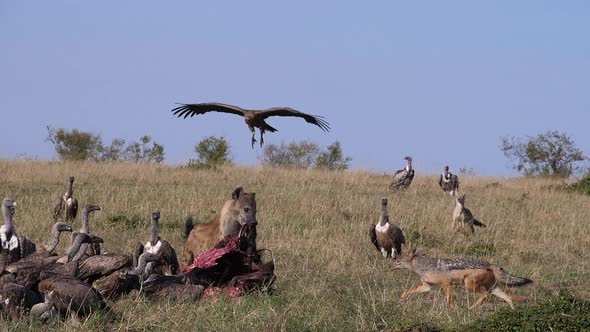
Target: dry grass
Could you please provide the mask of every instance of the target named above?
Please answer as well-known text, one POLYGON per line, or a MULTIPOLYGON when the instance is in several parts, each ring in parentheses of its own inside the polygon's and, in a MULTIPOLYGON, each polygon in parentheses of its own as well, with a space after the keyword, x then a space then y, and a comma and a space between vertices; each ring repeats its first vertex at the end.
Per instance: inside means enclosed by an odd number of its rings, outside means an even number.
MULTIPOLYGON (((426 321, 444 327, 460 326, 486 316, 507 304, 491 298, 479 311, 466 310, 475 297, 456 288, 456 309, 448 308, 440 291, 412 297, 402 305, 398 302, 400 294, 407 288, 418 283, 418 277, 406 271, 393 271, 368 240, 368 224, 378 221, 381 196, 389 195, 391 219, 427 255, 480 257, 500 265, 512 273, 534 279, 535 285, 518 290, 533 302, 541 301, 563 287, 584 298, 590 295, 589 271, 590 241, 587 224, 590 202, 586 196, 548 189, 551 181, 535 179, 462 178, 462 190, 467 193, 467 205, 488 228, 478 229, 475 237, 454 236, 450 228, 454 200, 439 189, 434 177, 417 176, 408 193, 392 195, 386 192, 389 177, 366 172, 332 172, 255 168, 229 168, 213 171, 157 166, 114 164, 0 161, 0 195, 9 195, 19 203, 15 221, 20 232, 37 242, 46 240, 51 223, 51 207, 56 197, 65 190, 67 176, 76 175, 75 194, 81 204, 96 203, 104 208, 93 216, 92 231, 105 239, 104 249, 111 252, 129 252, 134 241, 147 241, 150 211, 158 207, 162 212, 162 236, 182 252, 181 232, 185 216, 190 213, 200 220, 208 220, 239 185, 258 194, 259 247, 272 249, 277 263, 276 291, 271 295, 247 296, 237 300, 205 301, 189 305, 148 303, 134 295, 112 305, 112 313, 94 315, 79 325, 70 321, 53 323, 48 327, 63 330, 155 330, 164 329, 205 330, 383 330, 426 321), (128 221, 110 222, 114 216, 126 216, 128 221)), ((26 330, 40 326, 25 321, 11 322, 0 320, 1 326, 9 330, 26 330)))

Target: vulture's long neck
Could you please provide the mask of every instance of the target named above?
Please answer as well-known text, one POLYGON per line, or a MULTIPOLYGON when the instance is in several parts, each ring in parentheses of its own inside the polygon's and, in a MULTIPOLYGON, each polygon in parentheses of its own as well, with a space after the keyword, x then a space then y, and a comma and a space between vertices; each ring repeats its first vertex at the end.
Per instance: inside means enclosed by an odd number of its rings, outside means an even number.
POLYGON ((50 240, 44 247, 47 253, 52 254, 55 249, 59 243, 60 233, 60 232, 55 224, 52 229, 51 236, 50 240))
POLYGON ((89 227, 89 212, 85 210, 84 209, 82 216, 82 226, 80 230, 81 233, 90 234, 89 227))
POLYGON ((151 245, 154 246, 156 245, 159 239, 159 220, 155 218, 152 218, 151 232, 151 236, 150 241, 151 245))
POLYGON ((7 206, 2 206, 2 211, 5 223, 6 228, 7 230, 11 235, 16 236, 16 230, 14 226, 12 213, 9 208, 5 207, 7 206))
POLYGON ((145 279, 146 276, 144 275, 147 264, 147 260, 145 254, 141 254, 138 260, 138 264, 137 265, 133 270, 129 271, 129 273, 140 276, 141 277, 145 279))
POLYGON ((444 178, 447 179, 448 179, 449 175, 449 171, 448 170, 444 170, 443 175, 444 178))
POLYGON ((408 171, 409 172, 412 168, 412 161, 410 160, 407 161, 406 171, 408 171))
POLYGON ((388 221, 389 223, 389 218, 387 208, 387 204, 382 204, 381 216, 380 217, 379 224, 380 226, 384 226, 388 221))
POLYGON ((76 236, 76 237, 69 249, 67 253, 68 257, 68 262, 75 261, 79 260, 85 253, 85 251, 81 250, 80 249, 82 245, 87 238, 88 237, 85 233, 81 233, 76 236))
POLYGON ((73 181, 69 181, 68 189, 67 193, 67 197, 70 198, 72 197, 73 193, 73 181))

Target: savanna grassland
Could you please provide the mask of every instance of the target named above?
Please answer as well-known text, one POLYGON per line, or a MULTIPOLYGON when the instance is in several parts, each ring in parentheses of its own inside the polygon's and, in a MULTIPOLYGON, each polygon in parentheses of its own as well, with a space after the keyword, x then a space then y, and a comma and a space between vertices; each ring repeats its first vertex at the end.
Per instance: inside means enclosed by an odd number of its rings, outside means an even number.
MULTIPOLYGON (((440 190, 435 177, 418 173, 409 190, 402 194, 387 193, 390 176, 366 172, 333 172, 263 168, 224 168, 216 170, 198 170, 181 167, 141 165, 24 161, 0 161, 0 195, 13 197, 18 204, 15 220, 18 231, 37 243, 46 241, 52 222, 51 213, 54 200, 66 190, 67 176, 76 175, 74 194, 82 206, 91 202, 103 208, 91 217, 91 231, 105 239, 104 250, 110 252, 129 252, 136 241, 145 242, 149 237, 150 212, 157 207, 162 211, 162 237, 170 241, 178 253, 182 252, 182 229, 186 215, 191 214, 199 221, 209 221, 237 185, 257 194, 258 246, 272 250, 276 264, 276 289, 270 294, 245 296, 236 300, 204 301, 188 305, 170 303, 152 304, 133 294, 111 305, 112 311, 98 313, 81 322, 53 322, 45 327, 25 319, 15 322, 0 319, 1 330, 26 330, 33 328, 94 331, 115 330, 158 330, 211 331, 215 330, 290 331, 315 330, 399 330, 416 326, 454 330, 471 330, 470 325, 493 317, 498 312, 508 312, 508 305, 492 296, 479 310, 471 311, 466 308, 475 301, 475 296, 455 287, 455 309, 447 307, 441 290, 414 296, 401 305, 398 299, 404 290, 419 283, 419 277, 406 270, 390 270, 390 263, 371 245, 368 234, 369 223, 378 222, 381 196, 389 196, 391 221, 401 227, 410 242, 418 245, 418 252, 433 256, 483 258, 501 266, 513 274, 534 279, 533 285, 517 289, 518 293, 529 297, 528 303, 518 303, 516 312, 526 313, 527 308, 542 308, 565 292, 575 298, 586 299, 590 296, 590 237, 589 232, 590 198, 586 196, 555 189, 559 182, 540 179, 503 179, 472 177, 461 177, 461 191, 467 193, 466 204, 487 227, 476 231, 472 238, 453 234, 451 223, 454 199, 440 190)), ((558 314, 563 319, 590 320, 590 318, 558 314)), ((58 250, 63 253, 67 244, 62 241, 58 250)), ((79 215, 73 228, 80 228, 79 215)))

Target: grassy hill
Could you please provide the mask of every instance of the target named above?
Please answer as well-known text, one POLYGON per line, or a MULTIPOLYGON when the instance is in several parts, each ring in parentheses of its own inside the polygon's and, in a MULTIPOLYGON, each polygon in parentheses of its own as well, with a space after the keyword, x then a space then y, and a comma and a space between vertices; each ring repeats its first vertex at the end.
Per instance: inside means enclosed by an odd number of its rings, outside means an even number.
MULTIPOLYGON (((508 305, 492 297, 478 310, 470 311, 466 308, 476 297, 455 287, 456 309, 447 308, 442 290, 415 296, 401 305, 398 299, 404 290, 419 283, 419 277, 407 271, 391 271, 388 262, 373 248, 368 235, 369 224, 378 221, 381 196, 390 196, 390 220, 402 228, 408 240, 417 245, 421 253, 434 256, 483 258, 501 266, 513 274, 533 279, 536 283, 516 291, 529 297, 529 302, 517 304, 518 312, 544 307, 566 291, 573 299, 590 297, 590 240, 588 223, 590 200, 585 196, 554 189, 555 181, 537 179, 461 178, 461 191, 467 193, 466 204, 480 220, 488 225, 469 238, 453 233, 451 224, 454 199, 440 190, 435 177, 418 173, 409 190, 402 194, 388 194, 389 176, 367 172, 332 172, 259 168, 226 168, 215 171, 146 165, 12 161, 0 161, 0 195, 13 197, 18 204, 15 220, 18 231, 37 243, 46 241, 52 222, 51 213, 54 200, 65 191, 69 174, 76 176, 74 193, 82 206, 91 202, 104 208, 91 217, 91 231, 105 239, 104 250, 110 252, 129 252, 136 241, 145 242, 149 237, 150 212, 157 207, 162 211, 162 237, 170 241, 180 255, 182 248, 181 233, 185 216, 190 213, 202 222, 210 219, 237 186, 243 186, 247 192, 256 192, 258 211, 258 247, 272 250, 277 266, 276 292, 269 295, 250 295, 236 300, 204 301, 188 305, 173 304, 151 304, 135 294, 112 304, 112 312, 94 315, 83 322, 54 322, 47 327, 54 329, 83 330, 243 330, 263 331, 270 330, 397 330, 414 326, 461 330, 482 322, 500 319, 508 305)), ((0 330, 24 330, 41 326, 27 321, 11 322, 0 319, 0 330)), ((571 316, 585 323, 590 318, 571 316)), ((67 245, 62 241, 59 251, 63 252, 67 245)), ((73 227, 79 228, 80 216, 73 227)))

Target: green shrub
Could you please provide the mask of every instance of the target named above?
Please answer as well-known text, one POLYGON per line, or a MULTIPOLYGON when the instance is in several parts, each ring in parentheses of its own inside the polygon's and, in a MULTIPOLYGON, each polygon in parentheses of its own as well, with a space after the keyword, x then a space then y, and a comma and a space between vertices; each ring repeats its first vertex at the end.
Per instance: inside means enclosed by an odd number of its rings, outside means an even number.
POLYGON ((219 166, 232 164, 232 159, 230 155, 230 145, 224 137, 210 136, 200 141, 195 147, 194 150, 197 154, 199 158, 189 160, 188 167, 202 169, 215 168, 219 166))
POLYGON ((587 195, 590 195, 590 173, 589 173, 583 178, 577 182, 573 185, 570 187, 574 190, 587 195))

